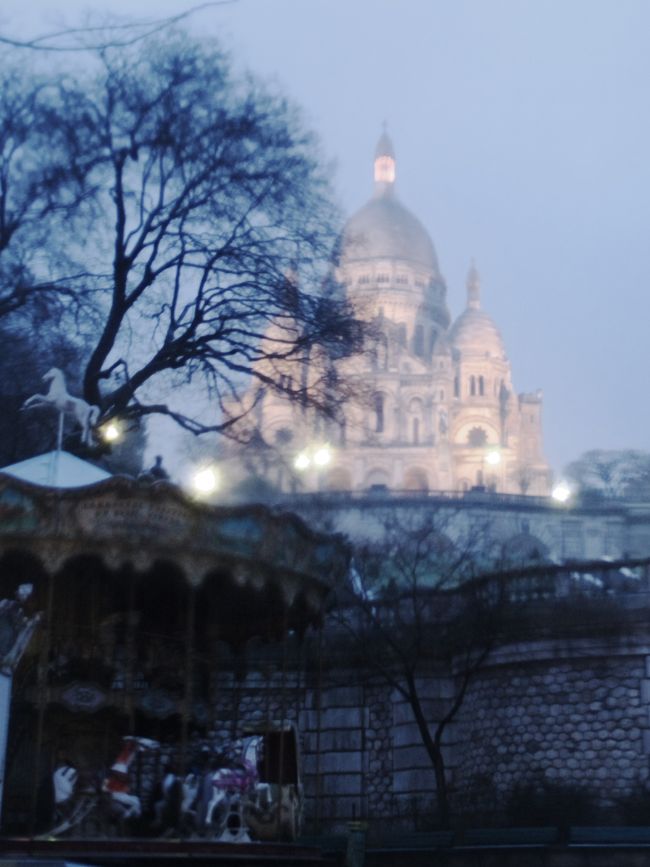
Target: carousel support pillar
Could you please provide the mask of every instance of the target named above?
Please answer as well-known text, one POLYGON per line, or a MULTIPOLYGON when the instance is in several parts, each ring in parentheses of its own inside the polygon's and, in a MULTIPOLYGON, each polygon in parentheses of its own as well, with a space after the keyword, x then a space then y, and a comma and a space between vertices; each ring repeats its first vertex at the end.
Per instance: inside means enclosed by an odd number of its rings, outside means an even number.
POLYGON ((3 659, 0 671, 0 823, 1 825, 4 785, 6 774, 6 757, 10 720, 13 674, 25 650, 30 642, 35 629, 41 618, 40 613, 25 619, 21 625, 12 647, 3 659))
POLYGON ((35 743, 29 827, 29 834, 33 837, 36 830, 36 818, 41 764, 45 714, 48 696, 48 667, 51 643, 52 618, 54 595, 55 576, 52 571, 48 571, 47 598, 42 643, 39 657, 37 679, 37 699, 38 705, 36 738, 35 743))
POLYGON ((12 677, 11 673, 3 671, 0 674, 0 821, 2 817, 2 805, 6 764, 6 754, 9 724, 12 686, 12 677))
POLYGON ((319 833, 321 829, 322 813, 322 778, 321 755, 322 711, 323 647, 323 625, 320 623, 318 632, 317 661, 316 704, 316 825, 319 833))
POLYGON ((136 661, 136 636, 137 614, 135 607, 136 573, 132 565, 128 564, 124 567, 128 584, 128 600, 127 623, 125 654, 124 701, 125 710, 128 720, 128 728, 130 736, 135 734, 134 690, 134 673, 136 661))
POLYGON ((285 738, 286 708, 286 690, 288 646, 288 613, 285 608, 282 627, 282 660, 280 690, 280 737, 278 777, 278 789, 279 795, 277 803, 276 822, 276 827, 278 831, 282 831, 282 788, 284 780, 285 738))
POLYGON ((189 740, 189 724, 191 717, 193 697, 194 662, 194 640, 196 605, 196 588, 192 582, 188 596, 188 606, 186 624, 184 671, 185 689, 182 709, 181 730, 180 774, 183 778, 186 772, 189 740))

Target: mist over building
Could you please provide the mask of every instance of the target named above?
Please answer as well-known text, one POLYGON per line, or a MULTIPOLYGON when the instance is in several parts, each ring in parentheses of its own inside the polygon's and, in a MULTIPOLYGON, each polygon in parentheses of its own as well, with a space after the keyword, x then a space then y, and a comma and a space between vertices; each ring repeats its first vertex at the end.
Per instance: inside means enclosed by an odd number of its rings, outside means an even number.
POLYGON ((285 391, 296 374, 310 379, 309 369, 297 374, 294 363, 265 371, 277 386, 247 394, 248 406, 254 405, 255 448, 277 453, 277 460, 259 463, 255 470, 280 490, 341 490, 467 491, 476 486, 503 493, 546 495, 550 490, 550 469, 544 455, 542 429, 542 392, 516 393, 508 355, 498 326, 483 308, 481 280, 473 261, 467 276, 465 310, 453 320, 447 304, 447 288, 430 235, 415 215, 401 202, 396 190, 397 160, 392 141, 385 131, 378 141, 374 158, 374 190, 371 199, 348 220, 340 237, 338 261, 333 265, 334 291, 344 291, 359 318, 373 325, 366 352, 339 364, 339 373, 352 387, 355 398, 342 400, 334 421, 286 397, 285 391), (296 457, 325 443, 332 451, 327 466, 295 467, 296 457))

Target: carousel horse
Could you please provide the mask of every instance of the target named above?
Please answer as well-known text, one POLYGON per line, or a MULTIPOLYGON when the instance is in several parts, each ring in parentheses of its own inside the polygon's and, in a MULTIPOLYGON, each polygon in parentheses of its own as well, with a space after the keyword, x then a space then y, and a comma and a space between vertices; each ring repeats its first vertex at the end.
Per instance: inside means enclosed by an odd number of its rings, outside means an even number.
POLYGON ((102 791, 109 795, 111 809, 114 815, 120 820, 127 820, 139 818, 142 813, 142 808, 140 798, 130 792, 129 769, 137 754, 145 750, 159 749, 159 745, 156 741, 142 737, 126 736, 123 740, 122 750, 109 770, 102 784, 102 791))
POLYGON ((256 801, 260 787, 257 766, 263 740, 262 736, 252 736, 237 744, 241 744, 239 757, 233 762, 233 766, 220 768, 211 776, 212 796, 207 806, 205 817, 207 826, 221 840, 229 842, 250 842, 245 816, 245 808, 248 801, 256 801))
POLYGON ((243 812, 249 804, 256 803, 262 793, 268 797, 268 785, 259 783, 257 767, 263 737, 255 736, 235 744, 233 751, 238 754, 225 765, 220 764, 202 772, 189 773, 182 782, 181 821, 187 826, 191 826, 201 834, 207 833, 220 839, 232 842, 244 842, 250 840, 243 812))
POLYGON ((46 395, 36 394, 26 399, 23 405, 23 409, 45 406, 50 406, 54 408, 60 413, 71 413, 82 428, 82 442, 86 445, 92 445, 92 427, 98 420, 100 413, 99 407, 91 405, 82 399, 71 396, 67 391, 63 372, 57 368, 51 368, 43 377, 43 381, 51 383, 46 395))

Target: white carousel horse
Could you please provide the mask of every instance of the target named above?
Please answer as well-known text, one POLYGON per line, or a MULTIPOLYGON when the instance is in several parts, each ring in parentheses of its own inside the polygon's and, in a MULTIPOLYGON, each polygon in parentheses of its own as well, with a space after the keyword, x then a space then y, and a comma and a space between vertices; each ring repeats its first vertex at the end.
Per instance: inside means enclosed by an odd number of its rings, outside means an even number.
POLYGON ((207 807, 206 816, 207 826, 217 834, 219 840, 230 842, 251 842, 245 817, 245 808, 248 801, 257 801, 259 788, 264 786, 259 783, 259 776, 257 768, 259 755, 263 740, 262 736, 253 736, 242 740, 240 757, 236 760, 233 767, 220 768, 212 776, 212 797, 207 807))
POLYGON ((269 786, 259 782, 257 767, 263 740, 262 736, 254 736, 236 743, 237 758, 227 767, 221 767, 203 774, 188 774, 183 781, 181 813, 185 820, 189 819, 199 832, 207 831, 221 840, 232 842, 250 842, 243 811, 249 804, 258 802, 260 798, 269 797, 269 786))
POLYGON ((71 396, 67 391, 63 372, 57 368, 51 368, 43 377, 43 381, 50 383, 49 391, 45 395, 35 394, 26 399, 23 405, 23 409, 45 406, 50 406, 56 409, 60 413, 71 413, 82 428, 82 442, 89 446, 92 441, 92 427, 98 420, 100 413, 99 407, 91 405, 82 399, 71 396))

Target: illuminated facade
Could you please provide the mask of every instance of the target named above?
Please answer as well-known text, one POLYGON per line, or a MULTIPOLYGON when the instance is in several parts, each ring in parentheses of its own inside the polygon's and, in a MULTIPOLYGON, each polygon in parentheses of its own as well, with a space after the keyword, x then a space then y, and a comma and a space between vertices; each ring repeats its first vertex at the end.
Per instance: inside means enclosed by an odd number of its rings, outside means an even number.
POLYGON ((400 203, 395 191, 396 163, 392 144, 385 132, 378 141, 374 166, 374 195, 345 225, 334 275, 360 317, 374 323, 373 337, 366 353, 344 363, 347 380, 358 385, 358 397, 342 405, 337 423, 327 422, 269 390, 254 410, 259 439, 277 454, 262 474, 280 488, 348 490, 467 490, 479 485, 505 493, 548 494, 551 475, 543 454, 541 420, 542 392, 515 394, 510 365, 498 327, 482 308, 479 276, 473 264, 467 277, 467 307, 453 323, 447 307, 446 288, 431 239, 419 220, 400 203), (331 447, 331 460, 318 466, 309 461, 310 451, 325 443, 331 447))

